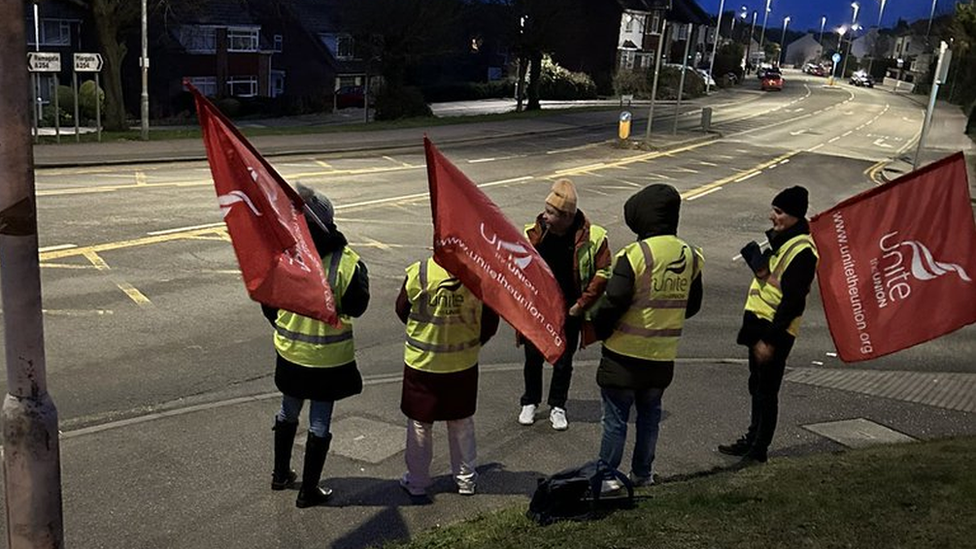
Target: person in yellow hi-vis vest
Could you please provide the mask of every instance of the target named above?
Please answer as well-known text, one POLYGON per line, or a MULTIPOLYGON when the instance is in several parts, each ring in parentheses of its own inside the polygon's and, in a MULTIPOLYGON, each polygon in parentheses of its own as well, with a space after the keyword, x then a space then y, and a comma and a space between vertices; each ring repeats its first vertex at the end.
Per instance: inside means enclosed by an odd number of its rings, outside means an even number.
POLYGON ((310 400, 309 423, 301 485, 295 503, 300 508, 322 504, 333 491, 318 485, 332 438, 330 427, 335 401, 362 393, 362 379, 355 361, 352 318, 364 314, 369 302, 369 284, 367 267, 348 246, 345 236, 335 227, 332 204, 325 196, 299 184, 298 190, 307 207, 305 215, 314 244, 322 260, 328 282, 333 292, 341 322, 340 328, 289 311, 264 307, 264 312, 275 328, 274 341, 277 357, 274 382, 283 395, 281 407, 276 416, 274 428, 274 467, 271 490, 284 490, 293 486, 298 477, 291 468, 290 461, 301 410, 305 400, 310 400))
MULTIPOLYGON (((547 402, 550 408, 549 419, 553 429, 560 431, 568 429, 566 407, 573 369, 573 359, 576 348, 593 342, 587 339, 587 313, 602 295, 610 274, 612 258, 605 229, 595 224, 577 207, 578 197, 575 185, 568 179, 557 179, 546 198, 544 211, 538 215, 534 223, 526 225, 525 232, 527 238, 550 268, 560 288, 567 309, 563 328, 566 340, 565 351, 553 364, 551 381, 547 402)), ((521 407, 517 421, 522 425, 532 425, 542 397, 544 356, 533 344, 517 333, 517 343, 525 343, 523 376, 525 389, 520 399, 521 407)))
POLYGON ((746 433, 733 443, 717 447, 721 453, 742 457, 744 463, 764 463, 776 428, 778 413, 778 395, 788 357, 797 336, 808 293, 815 276, 819 257, 805 216, 808 208, 808 191, 799 185, 781 191, 773 200, 769 218, 774 226, 766 233, 770 248, 764 254, 754 242, 743 248, 743 257, 754 272, 746 302, 742 325, 736 342, 749 348, 749 372, 748 388, 751 396, 750 423, 746 433))
POLYGON ((407 470, 399 484, 411 497, 424 497, 431 482, 429 471, 432 455, 432 431, 434 421, 446 421, 452 471, 459 493, 463 495, 473 495, 476 489, 476 447, 473 416, 476 409, 478 378, 478 362, 480 349, 497 331, 499 320, 497 315, 487 307, 460 281, 435 262, 433 257, 411 264, 406 270, 406 278, 396 302, 396 314, 406 325, 406 334, 401 409, 408 419, 405 459, 407 470))
MULTIPOLYGON (((672 380, 679 341, 685 321, 699 311, 703 295, 702 272, 704 258, 700 250, 677 237, 681 196, 674 187, 664 184, 654 184, 644 188, 626 201, 624 208, 625 222, 639 240, 626 246, 616 255, 604 298, 592 316, 598 337, 603 340, 602 357, 596 373, 603 404, 601 459, 616 469, 622 461, 630 409, 636 408, 636 438, 631 464, 630 477, 636 487, 653 484, 652 470, 662 410, 662 395, 672 380)), ((610 491, 620 488, 619 482, 606 481, 604 489, 610 491)))

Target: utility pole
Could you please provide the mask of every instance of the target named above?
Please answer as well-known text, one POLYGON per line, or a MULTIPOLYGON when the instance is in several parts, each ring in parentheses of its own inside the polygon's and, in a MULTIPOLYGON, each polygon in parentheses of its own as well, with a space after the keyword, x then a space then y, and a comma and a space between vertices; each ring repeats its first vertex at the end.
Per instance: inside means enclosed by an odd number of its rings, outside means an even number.
POLYGON ((145 141, 149 140, 149 107, 148 74, 149 63, 148 52, 147 17, 147 0, 141 0, 141 54, 140 61, 142 86, 141 95, 141 139, 145 141))
POLYGON ((709 64, 709 71, 710 79, 706 83, 706 96, 710 91, 710 82, 714 80, 714 64, 716 52, 720 38, 720 30, 725 0, 721 0, 719 10, 715 33, 713 46, 709 64))
POLYGON ((27 105, 32 100, 28 95, 24 1, 0 2, 0 123, 0 177, 4 182, 0 187, 0 291, 2 297, 7 384, 7 392, 2 405, 3 467, 6 519, 6 544, 9 549, 59 549, 64 547, 58 424, 57 410, 47 390, 32 152, 27 105))
POLYGON ((766 0, 766 4, 764 17, 762 26, 761 35, 759 46, 760 52, 764 53, 763 54, 763 58, 765 61, 764 48, 763 50, 764 43, 764 39, 765 31, 769 14, 771 10, 770 6, 771 0, 766 0))

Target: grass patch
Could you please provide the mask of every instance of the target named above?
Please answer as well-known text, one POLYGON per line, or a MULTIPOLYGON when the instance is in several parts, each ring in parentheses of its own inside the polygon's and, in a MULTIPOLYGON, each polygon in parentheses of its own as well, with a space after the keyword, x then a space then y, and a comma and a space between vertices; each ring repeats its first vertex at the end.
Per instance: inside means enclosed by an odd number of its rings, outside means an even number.
POLYGON ((762 467, 722 472, 644 489, 640 493, 651 497, 640 502, 636 509, 616 512, 599 521, 575 523, 569 521, 542 528, 523 516, 527 504, 478 517, 473 520, 422 534, 410 541, 390 544, 383 547, 409 549, 461 548, 640 548, 787 548, 812 547, 897 548, 976 548, 976 477, 973 464, 976 457, 976 438, 961 438, 791 459, 777 459, 762 467))
MULTIPOLYGON (((259 128, 241 128, 242 133, 246 136, 325 134, 343 132, 378 131, 396 129, 428 127, 542 118, 570 113, 609 111, 619 111, 618 107, 592 106, 588 107, 515 112, 439 118, 431 117, 409 118, 391 121, 375 121, 367 123, 267 127, 259 128)), ((150 129, 150 140, 155 141, 182 139, 201 139, 201 132, 198 126, 187 126, 183 128, 165 129, 150 129)), ((141 130, 120 131, 102 131, 102 142, 139 141, 141 137, 141 130)), ((93 133, 80 135, 80 142, 97 142, 97 135, 93 133)), ((56 137, 44 135, 40 139, 40 143, 49 144, 57 144, 56 137)), ((74 135, 61 135, 61 144, 75 144, 74 135)), ((246 124, 249 120, 236 120, 237 124, 246 124)))

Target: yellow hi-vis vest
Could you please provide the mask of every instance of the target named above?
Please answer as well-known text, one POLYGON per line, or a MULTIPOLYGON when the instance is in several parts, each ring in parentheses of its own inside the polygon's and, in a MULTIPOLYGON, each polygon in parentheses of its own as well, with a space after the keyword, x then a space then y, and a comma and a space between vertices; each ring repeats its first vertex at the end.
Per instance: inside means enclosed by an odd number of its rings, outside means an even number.
MULTIPOLYGON (((595 257, 599 250, 601 245, 606 238, 607 232, 604 228, 597 225, 591 224, 589 231, 589 239, 587 243, 575 252, 578 265, 578 270, 580 281, 580 289, 584 291, 592 279, 596 276, 600 276, 609 280, 610 274, 610 268, 596 269, 595 264, 595 257)), ((525 225, 524 232, 527 238, 530 231, 536 224, 533 223, 525 225)))
MULTIPOLYGON (((776 311, 782 300, 783 295, 780 283, 780 279, 794 258, 802 251, 810 249, 819 262, 819 255, 812 237, 806 234, 800 234, 785 242, 769 259, 769 275, 765 282, 753 277, 745 305, 745 310, 754 313, 757 317, 772 322, 776 311)), ((791 322, 787 330, 793 337, 797 337, 803 316, 799 316, 791 322)))
POLYGON ((609 349, 624 356, 651 361, 670 361, 676 358, 679 339, 682 331, 692 282, 699 274, 705 261, 700 250, 671 235, 660 235, 630 244, 617 254, 615 261, 629 261, 635 277, 634 290, 631 304, 613 333, 603 344, 609 349))
POLYGON ((352 322, 350 317, 341 314, 341 299, 354 275, 360 257, 348 247, 344 247, 340 253, 331 253, 322 258, 323 265, 327 265, 327 279, 334 296, 339 315, 340 327, 335 328, 324 322, 281 309, 276 320, 274 340, 276 350, 284 358, 295 364, 312 368, 325 368, 341 366, 352 362, 355 358, 352 322))
POLYGON ((406 293, 412 308, 406 324, 405 364, 414 369, 432 373, 443 374, 463 371, 477 364, 480 347, 482 304, 460 281, 434 262, 432 258, 412 264, 407 269, 406 293))

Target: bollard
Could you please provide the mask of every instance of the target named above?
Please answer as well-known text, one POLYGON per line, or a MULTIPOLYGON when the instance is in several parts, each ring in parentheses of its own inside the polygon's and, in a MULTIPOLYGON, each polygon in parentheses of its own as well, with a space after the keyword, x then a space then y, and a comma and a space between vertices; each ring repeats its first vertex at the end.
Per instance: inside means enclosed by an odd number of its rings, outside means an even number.
POLYGON ((618 136, 621 141, 624 141, 628 139, 630 134, 632 114, 628 111, 623 111, 620 115, 619 119, 618 136))
POLYGON ((705 132, 709 132, 710 130, 712 114, 712 107, 704 107, 702 110, 701 122, 702 130, 705 132))

